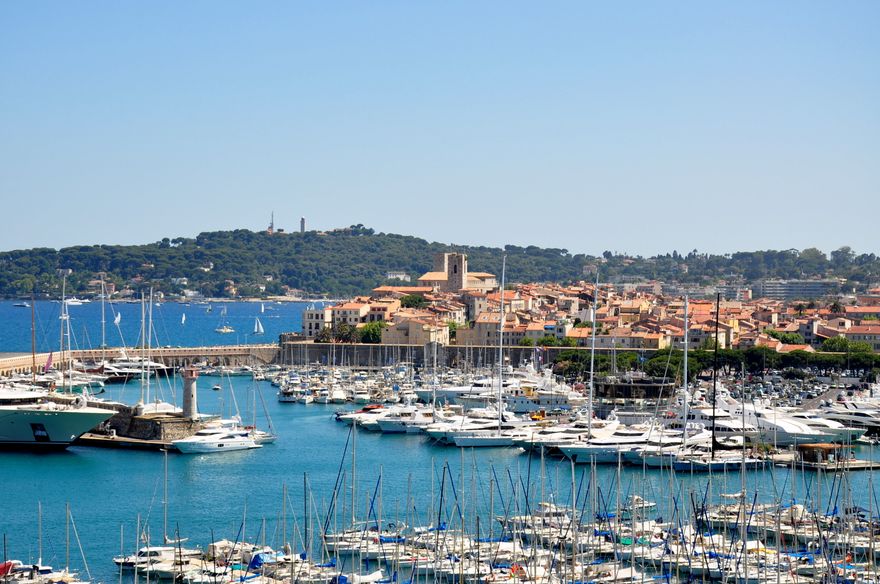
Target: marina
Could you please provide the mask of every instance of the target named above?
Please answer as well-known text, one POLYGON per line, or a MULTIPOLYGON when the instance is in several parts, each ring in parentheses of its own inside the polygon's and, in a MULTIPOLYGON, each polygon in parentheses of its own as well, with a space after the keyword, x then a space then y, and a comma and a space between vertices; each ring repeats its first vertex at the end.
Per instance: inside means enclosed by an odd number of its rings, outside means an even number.
MULTIPOLYGON (((745 421, 746 412, 728 395, 726 422, 697 389, 686 401, 705 425, 730 428, 720 439, 752 438, 717 455, 697 452, 711 435, 664 410, 665 425, 653 425, 646 412, 613 411, 602 420, 586 417, 586 394, 531 366, 505 371, 502 394, 493 369, 456 370, 415 366, 405 361, 360 370, 318 363, 289 367, 267 364, 271 344, 243 356, 239 345, 210 348, 214 362, 156 377, 142 364, 141 374, 92 388, 102 392, 87 403, 112 404, 116 415, 103 431, 88 433, 64 452, 33 455, 13 451, 0 454, 8 468, 16 468, 16 484, 35 486, 13 491, 10 504, 51 514, 71 504, 84 559, 71 561, 67 543, 60 545, 60 521, 37 522, 25 511, 8 519, 7 556, 22 561, 16 579, 29 578, 22 567, 37 563, 64 567, 91 581, 147 579, 221 583, 258 578, 267 584, 291 581, 330 584, 343 576, 351 581, 536 582, 556 583, 666 580, 810 581, 818 574, 839 573, 848 581, 870 581, 873 576, 872 530, 875 501, 872 472, 877 460, 872 444, 852 442, 865 432, 801 430, 808 438, 841 436, 841 443, 757 453, 753 446, 769 437, 745 421), (694 453, 687 458, 672 458, 689 441, 694 453), (130 568, 111 560, 134 554, 130 568), (503 393, 504 415, 491 408, 503 393), (34 541, 52 541, 45 549, 34 551, 34 541), (836 512, 859 507, 868 513, 836 512), (796 522, 786 509, 798 508, 796 522)), ((145 357, 187 364, 206 347, 155 348, 145 357)), ((665 408, 675 409, 676 388, 667 385, 665 408)), ((95 360, 102 349, 78 350, 76 357, 95 360)), ((212 338, 215 319, 205 321, 201 338, 212 338)))

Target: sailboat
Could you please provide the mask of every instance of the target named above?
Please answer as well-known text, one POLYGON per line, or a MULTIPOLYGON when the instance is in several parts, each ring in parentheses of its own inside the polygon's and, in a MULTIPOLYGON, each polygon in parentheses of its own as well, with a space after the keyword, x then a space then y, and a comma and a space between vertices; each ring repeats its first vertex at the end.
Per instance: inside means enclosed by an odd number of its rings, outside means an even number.
POLYGON ((257 317, 254 324, 253 335, 260 335, 264 334, 264 329, 262 324, 259 318, 257 317))
POLYGON ((186 315, 184 312, 181 316, 181 325, 185 325, 186 321, 186 315))
POLYGON ((221 310, 221 318, 217 328, 215 328, 215 332, 223 334, 232 333, 236 331, 226 322, 227 307, 223 306, 221 310))

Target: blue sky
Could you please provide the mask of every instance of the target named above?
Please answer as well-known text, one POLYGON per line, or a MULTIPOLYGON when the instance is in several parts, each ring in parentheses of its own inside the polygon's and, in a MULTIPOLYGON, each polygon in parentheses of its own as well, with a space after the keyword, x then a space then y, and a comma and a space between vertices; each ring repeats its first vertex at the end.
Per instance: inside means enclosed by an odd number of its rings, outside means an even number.
POLYGON ((873 225, 880 207, 880 2, 550 2, 115 2, 9 1, 0 3, 0 189, 5 217, 0 250, 99 243, 144 243, 218 229, 264 229, 273 210, 277 227, 296 229, 302 215, 317 230, 362 223, 379 231, 411 234, 446 243, 559 247, 575 252, 625 251, 643 255, 695 249, 715 252, 816 247, 829 251, 848 244, 860 252, 880 252, 873 225))

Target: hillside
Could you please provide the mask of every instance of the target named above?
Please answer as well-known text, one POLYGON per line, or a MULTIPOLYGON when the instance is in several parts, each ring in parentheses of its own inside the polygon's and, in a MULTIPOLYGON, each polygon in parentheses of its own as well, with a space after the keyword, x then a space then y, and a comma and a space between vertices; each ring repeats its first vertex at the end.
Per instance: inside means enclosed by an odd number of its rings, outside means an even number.
POLYGON ((571 281, 581 279, 602 262, 602 281, 650 279, 688 283, 709 283, 721 280, 748 282, 763 278, 842 277, 853 287, 863 288, 880 276, 880 260, 873 254, 857 255, 846 247, 831 253, 830 258, 818 250, 757 251, 722 255, 699 254, 695 249, 684 257, 676 252, 649 258, 623 256, 605 252, 602 259, 571 253, 563 249, 507 246, 504 250, 498 248, 445 245, 410 236, 377 233, 360 225, 325 233, 317 232, 273 234, 243 230, 203 233, 194 238, 175 238, 144 245, 122 246, 98 245, 55 249, 41 248, 0 253, 0 295, 8 297, 35 293, 56 296, 60 293, 60 270, 72 270, 68 278, 68 294, 86 294, 89 282, 103 271, 118 290, 128 288, 137 291, 151 287, 171 294, 189 288, 214 297, 230 296, 233 281, 240 296, 258 296, 263 285, 265 294, 282 294, 285 286, 313 294, 344 296, 365 293, 384 282, 387 271, 403 271, 415 278, 430 269, 433 253, 444 251, 467 252, 471 270, 500 274, 503 253, 508 255, 508 280, 512 282, 571 281))

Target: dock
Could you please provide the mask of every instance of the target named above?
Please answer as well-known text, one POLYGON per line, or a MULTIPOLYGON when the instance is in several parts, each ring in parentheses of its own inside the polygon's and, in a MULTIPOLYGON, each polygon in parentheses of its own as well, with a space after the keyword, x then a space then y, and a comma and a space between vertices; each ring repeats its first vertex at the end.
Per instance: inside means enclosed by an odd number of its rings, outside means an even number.
POLYGON ((168 450, 177 452, 170 441, 153 440, 94 433, 88 432, 77 439, 73 444, 79 446, 86 446, 104 448, 117 448, 137 450, 149 450, 153 451, 168 450))

